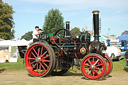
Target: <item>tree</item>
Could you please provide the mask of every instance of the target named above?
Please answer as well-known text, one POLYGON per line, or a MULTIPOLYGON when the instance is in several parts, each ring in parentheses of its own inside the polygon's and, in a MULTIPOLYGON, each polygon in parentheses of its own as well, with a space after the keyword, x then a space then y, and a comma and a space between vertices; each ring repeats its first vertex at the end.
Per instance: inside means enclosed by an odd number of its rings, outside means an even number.
POLYGON ((128 34, 128 30, 126 30, 120 35, 127 34, 128 34))
POLYGON ((30 40, 32 39, 32 35, 33 31, 30 31, 26 33, 22 36, 21 35, 21 39, 30 40))
POLYGON ((13 18, 12 14, 14 13, 12 6, 10 6, 6 3, 2 2, 2 0, 0 0, 0 38, 8 40, 14 38, 14 36, 12 32, 11 34, 11 30, 14 26, 13 18))
POLYGON ((81 30, 77 27, 73 28, 71 31, 73 34, 75 36, 79 35, 80 31, 81 30))
POLYGON ((43 27, 43 31, 46 32, 50 32, 55 33, 58 29, 63 28, 64 28, 64 24, 63 20, 62 13, 59 13, 61 12, 57 9, 51 9, 45 17, 45 21, 43 27))

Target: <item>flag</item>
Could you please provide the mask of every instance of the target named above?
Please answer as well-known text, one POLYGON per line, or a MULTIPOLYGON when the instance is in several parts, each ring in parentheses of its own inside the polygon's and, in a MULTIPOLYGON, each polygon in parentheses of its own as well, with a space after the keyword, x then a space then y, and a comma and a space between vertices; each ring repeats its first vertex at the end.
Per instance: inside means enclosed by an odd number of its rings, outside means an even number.
POLYGON ((110 27, 108 27, 108 31, 110 31, 110 27))

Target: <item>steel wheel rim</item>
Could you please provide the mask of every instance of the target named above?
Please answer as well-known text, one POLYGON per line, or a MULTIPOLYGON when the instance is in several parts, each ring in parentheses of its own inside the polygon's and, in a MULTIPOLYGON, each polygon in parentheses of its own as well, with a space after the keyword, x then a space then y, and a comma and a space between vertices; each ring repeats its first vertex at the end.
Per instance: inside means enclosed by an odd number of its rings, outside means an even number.
POLYGON ((88 56, 84 58, 81 65, 82 65, 81 68, 82 71, 85 76, 90 79, 97 79, 103 76, 105 72, 106 68, 105 64, 103 60, 103 59, 96 55, 88 55, 88 56))
POLYGON ((25 61, 26 67, 27 69, 32 75, 37 76, 41 76, 45 74, 50 69, 51 65, 51 57, 50 59, 51 56, 48 50, 44 45, 40 44, 35 44, 31 46, 28 50, 26 54, 25 61), (37 52, 36 50, 37 48, 37 52))
POLYGON ((107 66, 107 70, 105 74, 105 76, 110 72, 112 68, 111 67, 111 62, 107 56, 105 56, 105 58, 107 66))

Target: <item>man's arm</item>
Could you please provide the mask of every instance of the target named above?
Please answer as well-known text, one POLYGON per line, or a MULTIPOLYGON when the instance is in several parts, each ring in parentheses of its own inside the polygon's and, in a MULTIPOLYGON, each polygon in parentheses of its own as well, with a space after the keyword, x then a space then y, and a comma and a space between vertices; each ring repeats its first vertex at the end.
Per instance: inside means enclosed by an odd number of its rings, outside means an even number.
POLYGON ((42 32, 43 31, 39 31, 39 32, 34 35, 40 35, 42 32))

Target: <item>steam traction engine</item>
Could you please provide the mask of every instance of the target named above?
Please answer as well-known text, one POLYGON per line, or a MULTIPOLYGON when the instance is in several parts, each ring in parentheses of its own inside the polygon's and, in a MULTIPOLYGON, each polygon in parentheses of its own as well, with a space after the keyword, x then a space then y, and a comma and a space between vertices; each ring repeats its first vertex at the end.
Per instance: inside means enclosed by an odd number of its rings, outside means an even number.
POLYGON ((111 59, 104 54, 103 51, 106 50, 106 46, 103 43, 99 42, 99 11, 93 11, 93 15, 94 31, 94 40, 92 43, 90 40, 90 35, 87 31, 79 35, 79 38, 74 37, 70 31, 69 30, 70 22, 66 22, 66 29, 59 29, 55 34, 51 33, 42 33, 41 36, 40 42, 33 43, 28 49, 25 56, 25 64, 28 71, 32 76, 40 76, 57 75, 61 75, 67 72, 70 68, 70 67, 74 65, 74 59, 77 60, 81 60, 81 62, 80 67, 83 75, 88 79, 98 79, 104 77, 102 76, 107 76, 111 72, 113 67, 111 59))

